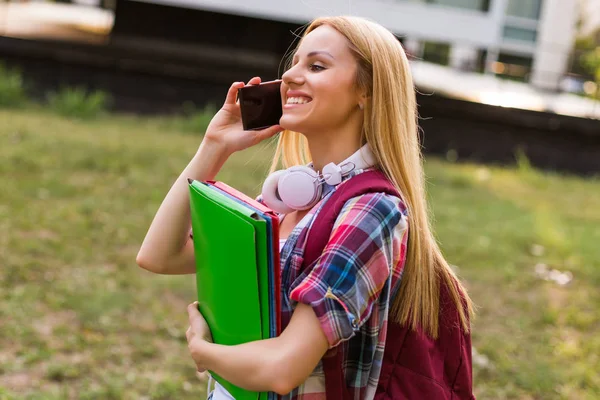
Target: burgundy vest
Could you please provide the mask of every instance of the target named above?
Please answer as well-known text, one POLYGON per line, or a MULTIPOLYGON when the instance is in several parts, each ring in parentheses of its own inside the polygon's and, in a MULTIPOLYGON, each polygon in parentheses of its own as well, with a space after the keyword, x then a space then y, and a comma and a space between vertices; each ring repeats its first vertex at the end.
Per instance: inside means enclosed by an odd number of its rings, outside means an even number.
MULTIPOLYGON (((444 400, 475 399, 472 390, 471 337, 461 327, 458 311, 446 286, 440 284, 440 297, 439 334, 436 340, 431 339, 420 330, 415 331, 388 320, 388 324, 382 367, 375 400, 426 399, 444 400)), ((322 253, 328 241, 336 219, 344 205, 349 199, 368 193, 385 193, 400 197, 398 192, 381 171, 368 171, 351 178, 332 194, 330 199, 325 203, 314 221, 304 252, 304 268, 310 266, 322 253)), ((322 361, 325 375, 326 395, 328 400, 353 400, 350 395, 343 374, 341 355, 335 348, 328 351, 322 361)))

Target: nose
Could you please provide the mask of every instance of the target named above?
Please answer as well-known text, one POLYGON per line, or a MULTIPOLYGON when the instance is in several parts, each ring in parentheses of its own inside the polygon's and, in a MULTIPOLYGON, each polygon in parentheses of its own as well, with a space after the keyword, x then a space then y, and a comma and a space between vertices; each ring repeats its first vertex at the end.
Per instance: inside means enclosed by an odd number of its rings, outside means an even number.
POLYGON ((289 86, 291 84, 300 85, 305 82, 304 81, 304 77, 301 72, 299 66, 300 62, 288 69, 282 76, 282 82, 289 86))

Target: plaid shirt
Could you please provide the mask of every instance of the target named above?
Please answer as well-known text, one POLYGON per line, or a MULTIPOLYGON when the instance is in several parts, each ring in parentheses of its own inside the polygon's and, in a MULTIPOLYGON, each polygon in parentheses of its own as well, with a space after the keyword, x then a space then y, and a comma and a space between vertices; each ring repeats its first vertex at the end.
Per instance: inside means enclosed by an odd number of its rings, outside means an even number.
MULTIPOLYGON (((344 375, 348 386, 354 395, 354 399, 370 399, 374 397, 379 377, 384 350, 387 323, 390 300, 398 289, 405 260, 409 225, 400 221, 406 221, 406 206, 396 197, 381 193, 369 193, 350 200, 345 204, 334 225, 330 239, 321 256, 303 272, 301 268, 306 241, 297 239, 308 236, 302 233, 311 228, 314 218, 329 198, 335 189, 326 186, 326 194, 318 205, 313 208, 292 231, 281 251, 282 329, 287 326, 298 302, 311 305, 329 342, 329 347, 342 346, 344 375)), ((321 361, 304 383, 285 396, 280 396, 280 400, 308 400, 325 399, 325 380, 321 361)))

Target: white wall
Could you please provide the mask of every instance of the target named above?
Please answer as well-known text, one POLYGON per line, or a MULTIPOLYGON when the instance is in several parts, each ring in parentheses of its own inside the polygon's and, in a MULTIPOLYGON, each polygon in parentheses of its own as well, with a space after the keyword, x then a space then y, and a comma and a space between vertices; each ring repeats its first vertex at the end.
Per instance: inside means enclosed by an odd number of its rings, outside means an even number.
POLYGON ((538 30, 537 46, 534 55, 533 69, 530 83, 541 89, 558 90, 561 79, 568 66, 569 58, 575 41, 577 14, 577 7, 575 2, 562 0, 544 0, 542 4, 540 23, 538 30))
POLYGON ((582 11, 583 24, 581 28, 581 35, 588 35, 595 32, 600 29, 600 0, 580 0, 582 11))
MULTIPOLYGON (((408 46, 419 54, 418 41, 442 42, 451 44, 451 65, 459 66, 475 57, 477 49, 488 49, 487 68, 496 60, 499 52, 504 52, 534 57, 532 83, 541 88, 556 89, 566 68, 575 33, 576 8, 574 0, 543 0, 537 43, 505 41, 502 36, 506 17, 505 13, 508 0, 491 0, 489 12, 398 0, 174 0, 134 0, 136 1, 161 4, 178 7, 202 9, 213 11, 303 24, 319 16, 336 15, 357 15, 375 20, 399 36, 409 39, 408 46)), ((600 0, 582 0, 596 3, 600 0)))
POLYGON ((476 64, 477 58, 477 48, 471 46, 467 46, 460 44, 455 44, 451 46, 449 58, 450 58, 449 63, 451 67, 457 69, 461 70, 462 69, 473 70, 476 64))

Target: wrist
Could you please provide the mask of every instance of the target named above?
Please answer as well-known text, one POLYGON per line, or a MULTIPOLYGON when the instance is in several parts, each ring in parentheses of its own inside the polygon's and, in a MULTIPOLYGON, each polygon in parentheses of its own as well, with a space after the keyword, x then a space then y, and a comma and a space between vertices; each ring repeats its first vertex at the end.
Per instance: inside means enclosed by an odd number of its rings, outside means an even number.
POLYGON ((223 141, 216 140, 210 136, 205 135, 198 149, 197 153, 202 153, 205 155, 209 154, 210 155, 225 159, 225 160, 233 153, 223 141))
POLYGON ((217 143, 213 143, 212 141, 203 141, 188 167, 191 168, 191 177, 201 180, 214 180, 216 176, 219 172, 231 154, 225 149, 225 147, 217 143))
POLYGON ((214 369, 213 363, 210 361, 213 359, 212 354, 215 349, 215 345, 203 339, 196 339, 190 347, 191 354, 196 364, 198 372, 201 372, 214 369))

